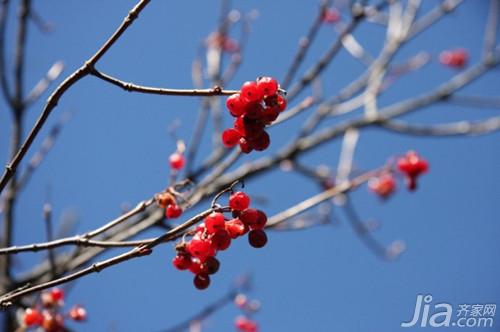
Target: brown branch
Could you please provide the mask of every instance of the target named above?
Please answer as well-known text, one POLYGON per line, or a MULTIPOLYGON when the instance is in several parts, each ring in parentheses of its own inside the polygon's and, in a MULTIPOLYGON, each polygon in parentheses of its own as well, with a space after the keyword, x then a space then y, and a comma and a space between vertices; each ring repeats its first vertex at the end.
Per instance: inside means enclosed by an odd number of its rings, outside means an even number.
POLYGON ((160 95, 185 96, 203 96, 207 97, 211 96, 230 95, 240 92, 237 90, 224 90, 220 87, 216 86, 210 89, 171 89, 154 87, 142 86, 131 83, 125 82, 103 73, 94 69, 90 70, 90 74, 105 81, 121 88, 126 91, 160 95))
POLYGON ((138 4, 130 11, 120 26, 95 54, 82 66, 65 79, 55 90, 48 99, 43 110, 26 138, 15 155, 6 166, 3 174, 0 180, 0 193, 2 192, 13 175, 16 171, 21 161, 24 157, 54 108, 56 107, 60 99, 68 89, 81 79, 89 74, 94 65, 98 62, 101 57, 107 52, 134 21, 150 1, 151 0, 140 0, 138 4))
POLYGON ((104 225, 92 231, 90 231, 82 235, 78 235, 46 242, 20 246, 13 246, 5 248, 0 248, 0 255, 11 254, 9 253, 15 254, 20 252, 31 251, 36 252, 41 250, 45 250, 68 245, 88 246, 107 247, 122 247, 138 245, 143 243, 135 242, 126 242, 118 241, 120 242, 106 241, 95 241, 89 240, 92 238, 103 233, 112 228, 145 210, 149 206, 155 202, 154 197, 141 202, 134 208, 104 225))
POLYGON ((129 251, 102 261, 98 262, 78 271, 63 277, 26 288, 0 297, 0 306, 7 307, 12 305, 12 301, 24 296, 78 279, 89 274, 100 272, 105 269, 123 262, 150 254, 152 249, 161 243, 172 241, 182 236, 184 232, 213 212, 227 212, 231 210, 227 207, 220 208, 211 208, 191 218, 185 222, 160 236, 145 244, 136 247, 129 251))

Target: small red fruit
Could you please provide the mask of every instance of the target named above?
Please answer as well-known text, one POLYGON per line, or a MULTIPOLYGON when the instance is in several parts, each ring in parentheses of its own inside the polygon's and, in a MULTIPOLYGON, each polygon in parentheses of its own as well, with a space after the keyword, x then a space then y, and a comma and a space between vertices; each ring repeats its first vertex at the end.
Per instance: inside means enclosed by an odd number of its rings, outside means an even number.
POLYGON ((197 237, 193 237, 186 247, 189 253, 193 256, 199 258, 201 262, 204 262, 207 258, 215 255, 216 251, 208 240, 199 238, 197 237))
POLYGON ((179 252, 174 258, 172 261, 173 265, 179 270, 184 270, 188 269, 191 265, 192 261, 191 256, 187 253, 179 252))
POLYGON ((212 236, 211 239, 212 246, 213 246, 215 250, 221 250, 221 251, 225 250, 230 246, 231 242, 231 237, 229 233, 224 229, 216 231, 212 236))
POLYGON ((258 332, 258 327, 256 322, 244 316, 238 316, 235 320, 235 328, 241 332, 258 332))
POLYGON ((262 92, 258 89, 257 84, 255 81, 247 81, 242 85, 241 90, 241 95, 246 101, 251 102, 259 101, 261 100, 263 96, 262 92))
POLYGON ((260 90, 260 91, 263 96, 268 96, 276 94, 276 93, 278 89, 278 82, 274 79, 270 77, 262 77, 257 80, 257 89, 260 90))
POLYGON ((213 212, 207 216, 204 221, 206 229, 208 233, 212 234, 219 230, 224 230, 225 228, 225 222, 224 215, 221 213, 217 212, 213 212))
POLYGON ((76 321, 82 321, 86 320, 87 316, 87 312, 86 312, 85 308, 82 307, 78 305, 76 305, 72 307, 69 313, 70 318, 76 321))
POLYGON ((240 139, 242 135, 241 134, 238 130, 231 128, 229 129, 224 130, 221 136, 222 137, 222 141, 225 147, 229 148, 233 147, 238 144, 240 139))
POLYGON ((251 246, 255 248, 261 248, 265 246, 267 242, 267 236, 265 232, 262 230, 259 229, 255 230, 251 230, 248 235, 248 240, 251 246))
POLYGON ((178 152, 174 152, 176 153, 171 154, 169 158, 170 165, 172 169, 179 170, 180 170, 184 167, 185 163, 185 160, 184 155, 178 152))
POLYGON ((43 315, 37 310, 32 308, 27 308, 25 311, 23 319, 25 325, 28 326, 33 326, 40 325, 43 323, 44 319, 43 315))
POLYGON ((242 211, 243 210, 247 209, 250 204, 250 198, 244 192, 238 191, 230 195, 229 202, 229 206, 234 210, 242 211))
POLYGON ((382 198, 388 198, 394 191, 396 187, 396 182, 392 174, 384 174, 378 177, 370 179, 368 185, 371 190, 382 198))
POLYGON ((204 263, 206 267, 207 273, 210 275, 217 273, 220 267, 220 263, 218 259, 214 257, 209 257, 205 263, 204 263))
POLYGON ((197 274, 194 278, 193 282, 196 288, 200 290, 206 289, 209 286, 210 282, 210 278, 208 275, 204 274, 197 274))
POLYGON ((54 302, 58 302, 63 300, 64 298, 64 292, 62 289, 58 288, 53 288, 50 292, 52 299, 54 302))
POLYGON ((167 218, 172 219, 178 218, 182 213, 183 211, 181 207, 176 204, 170 204, 167 208, 165 213, 167 218))
POLYGON ((226 229, 232 239, 236 239, 238 237, 244 235, 247 231, 248 233, 248 226, 245 225, 240 219, 236 218, 226 222, 226 229))
POLYGON ((235 117, 238 117, 244 114, 245 112, 246 101, 245 101, 241 98, 240 94, 234 94, 230 96, 229 96, 226 101, 226 106, 228 109, 231 115, 235 117))

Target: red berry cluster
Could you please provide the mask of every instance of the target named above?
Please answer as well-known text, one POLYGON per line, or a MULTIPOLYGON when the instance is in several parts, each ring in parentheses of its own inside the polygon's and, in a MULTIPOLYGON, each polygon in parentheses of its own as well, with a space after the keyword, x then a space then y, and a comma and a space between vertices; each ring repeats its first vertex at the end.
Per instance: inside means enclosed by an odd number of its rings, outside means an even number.
POLYGON ((163 192, 165 193, 158 194, 156 197, 157 204, 162 208, 165 209, 165 214, 166 218, 170 219, 174 219, 179 217, 181 216, 183 211, 181 207, 177 204, 175 197, 171 193, 167 192, 163 192))
POLYGON ((250 202, 250 198, 244 193, 240 191, 230 194, 229 203, 233 218, 227 220, 223 213, 219 212, 213 212, 204 218, 204 222, 198 225, 194 234, 189 241, 180 243, 176 247, 177 253, 173 260, 173 265, 180 270, 189 270, 195 275, 194 280, 194 284, 197 289, 204 289, 208 287, 210 283, 210 275, 214 274, 218 271, 220 264, 216 257, 217 252, 225 250, 230 246, 232 240, 244 235, 248 233, 248 240, 251 246, 258 248, 263 247, 267 242, 267 236, 263 229, 267 221, 267 217, 265 213, 259 210, 249 208, 250 202))
POLYGON ((227 129, 222 133, 222 142, 228 148, 238 145, 243 153, 249 153, 253 150, 260 151, 267 149, 270 143, 270 137, 264 128, 269 125, 277 119, 280 113, 286 109, 286 101, 280 92, 278 82, 274 79, 270 77, 262 77, 254 81, 249 81, 244 83, 241 88, 240 93, 234 94, 227 98, 226 105, 231 115, 236 118, 233 128, 227 129))
POLYGON ((41 304, 26 309, 23 316, 22 325, 28 328, 40 328, 44 331, 49 332, 61 332, 67 330, 64 324, 66 318, 79 322, 86 320, 87 315, 86 311, 82 306, 76 305, 71 308, 67 313, 61 313, 61 310, 64 304, 64 294, 63 289, 55 288, 50 291, 42 292, 40 299, 41 300, 41 304))
POLYGON ((462 68, 467 64, 469 57, 467 50, 463 49, 456 49, 454 50, 449 50, 441 52, 439 59, 441 63, 442 64, 450 67, 457 68, 462 68))
POLYGON ((236 329, 240 332, 258 332, 259 330, 258 325, 256 321, 250 318, 251 315, 257 311, 260 307, 260 303, 255 300, 249 301, 246 295, 242 294, 238 294, 234 300, 235 305, 241 310, 242 310, 243 314, 236 317, 234 323, 236 329))
POLYGON ((417 188, 417 178, 422 174, 428 171, 428 162, 420 157, 417 153, 413 151, 408 151, 406 155, 398 159, 397 163, 397 167, 399 171, 403 173, 405 176, 408 190, 412 191, 417 188))
POLYGON ((390 173, 385 173, 377 177, 370 179, 368 183, 369 189, 383 199, 387 199, 394 192, 396 188, 396 182, 393 175, 390 173))

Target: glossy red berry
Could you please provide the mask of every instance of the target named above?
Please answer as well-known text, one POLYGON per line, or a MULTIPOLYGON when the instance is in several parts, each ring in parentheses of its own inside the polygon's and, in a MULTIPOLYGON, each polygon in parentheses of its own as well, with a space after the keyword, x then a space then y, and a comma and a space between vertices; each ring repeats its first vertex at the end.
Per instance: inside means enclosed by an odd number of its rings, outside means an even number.
POLYGON ((251 144, 246 138, 242 137, 241 139, 240 137, 239 145, 241 152, 245 153, 246 154, 250 153, 253 149, 253 148, 251 144))
POLYGON ((199 274, 205 274, 208 272, 207 267, 204 263, 203 263, 197 258, 193 258, 190 266, 189 267, 189 271, 196 275, 199 274))
POLYGON ((196 288, 200 290, 206 289, 209 286, 210 282, 210 277, 206 274, 197 274, 194 278, 193 282, 196 288))
POLYGON ((24 314, 23 321, 26 326, 35 326, 40 325, 43 323, 44 319, 43 315, 37 310, 32 308, 27 308, 24 314))
POLYGON ((191 255, 200 259, 201 262, 204 262, 207 258, 215 255, 216 251, 211 244, 207 239, 202 239, 197 237, 193 237, 189 243, 188 243, 186 248, 191 255))
POLYGON ((229 233, 224 229, 220 230, 218 230, 212 235, 211 239, 211 243, 215 250, 221 250, 221 251, 225 250, 230 246, 231 242, 231 237, 229 233))
POLYGON ((229 148, 233 147, 238 144, 240 139, 242 135, 241 134, 238 130, 231 128, 223 131, 222 136, 222 141, 225 147, 229 148))
POLYGON ((265 246, 267 242, 267 236, 265 232, 262 230, 259 229, 255 230, 251 230, 248 234, 248 240, 251 246, 255 248, 261 248, 265 246))
POLYGON ((236 218, 226 222, 226 229, 231 238, 234 239, 247 233, 248 231, 248 226, 245 225, 240 219, 236 218))
POLYGON ((427 161, 421 158, 417 153, 413 151, 409 151, 405 156, 398 159, 397 165, 399 170, 404 173, 408 176, 413 177, 419 176, 419 175, 428 171, 428 165, 427 161))
POLYGON ((170 204, 166 209, 166 210, 165 214, 167 218, 172 219, 178 218, 181 215, 183 211, 181 207, 176 204, 170 204))
POLYGON ((241 211, 247 209, 250 204, 250 198, 243 192, 239 191, 231 194, 229 200, 229 205, 231 209, 241 211))
POLYGON ((252 142, 253 148, 257 151, 262 151, 268 148, 270 144, 270 139, 269 134, 265 131, 263 130, 259 135, 254 138, 252 142))
POLYGON ((220 263, 218 259, 214 257, 209 257, 205 263, 204 263, 206 267, 207 273, 210 275, 217 273, 220 267, 220 263))
POLYGON ((278 90, 278 82, 274 79, 270 77, 262 77, 257 80, 257 89, 260 90, 261 94, 264 96, 268 96, 276 94, 278 90))
POLYGON ((239 218, 243 223, 249 226, 257 222, 258 217, 259 219, 259 214, 257 210, 256 209, 248 208, 242 211, 241 212, 239 218))
POLYGON ((185 163, 185 160, 184 155, 178 152, 174 152, 176 153, 171 154, 169 158, 170 165, 172 169, 179 170, 180 170, 184 167, 185 163))
POLYGON ((263 97, 262 91, 258 89, 257 84, 255 81, 249 81, 247 82, 246 82, 242 85, 240 94, 246 101, 251 102, 256 102, 260 101, 263 97))
POLYGON ((249 225, 251 229, 255 230, 258 229, 262 229, 266 226, 267 220, 267 216, 263 211, 259 210, 257 210, 257 213, 258 217, 255 222, 249 225))
POLYGON ((58 288, 53 288, 50 292, 52 299, 54 302, 58 302, 64 300, 64 292, 62 289, 58 288))
POLYGON ((87 312, 86 312, 85 308, 82 307, 78 305, 76 305, 72 307, 69 313, 70 318, 74 320, 75 321, 82 321, 86 320, 87 316, 87 312))
POLYGON ((172 261, 173 265, 179 270, 185 270, 189 268, 191 266, 192 260, 191 256, 187 253, 179 252, 174 258, 172 261))
POLYGON ((249 119, 260 119, 263 113, 263 108, 260 102, 249 102, 245 108, 245 116, 249 119))
POLYGON ((64 327, 64 317, 60 314, 56 314, 52 312, 48 311, 44 311, 44 318, 42 326, 45 332, 61 332, 64 327))
POLYGON ((230 96, 229 96, 226 101, 226 106, 228 109, 231 115, 235 116, 233 117, 238 117, 244 114, 245 112, 245 107, 247 103, 247 102, 242 99, 240 95, 241 94, 234 94, 230 96))
POLYGON ((225 222, 224 215, 221 213, 217 212, 213 212, 206 217, 205 217, 204 221, 206 229, 208 233, 212 234, 219 230, 224 230, 225 228, 225 222))

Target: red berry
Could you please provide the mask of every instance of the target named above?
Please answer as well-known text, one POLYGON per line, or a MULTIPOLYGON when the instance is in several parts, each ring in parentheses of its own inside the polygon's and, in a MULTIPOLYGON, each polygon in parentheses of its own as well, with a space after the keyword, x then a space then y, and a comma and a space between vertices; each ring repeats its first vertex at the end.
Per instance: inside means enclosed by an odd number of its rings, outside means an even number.
POLYGON ((258 331, 258 327, 256 322, 244 316, 238 316, 235 320, 235 328, 241 332, 256 332, 258 331))
POLYGON ((391 174, 384 174, 376 178, 374 178, 369 181, 368 185, 371 190, 382 198, 386 198, 390 196, 394 191, 396 187, 396 182, 394 178, 391 174))
POLYGON ((234 117, 238 117, 244 114, 245 112, 246 101, 245 101, 241 98, 240 94, 234 94, 230 96, 229 96, 226 101, 226 106, 230 112, 234 117))
POLYGON ((269 124, 270 124, 275 121, 278 117, 280 113, 280 111, 278 107, 266 107, 263 111, 261 115, 261 119, 264 123, 269 124))
POLYGON ((257 220, 259 217, 259 215, 256 209, 248 208, 244 210, 242 210, 240 215, 239 218, 243 223, 249 226, 257 222, 257 220))
POLYGON ((185 253, 179 252, 174 258, 172 262, 175 267, 179 270, 185 270, 187 269, 191 266, 192 260, 191 256, 187 253, 185 253))
POLYGON ((263 130, 258 136, 254 138, 252 142, 253 148, 257 151, 262 151, 268 148, 270 144, 270 139, 269 134, 265 131, 263 130))
POLYGON ((238 144, 240 139, 242 135, 241 134, 238 130, 230 128, 223 131, 222 136, 222 141, 225 147, 230 148, 238 144))
POLYGON ((196 288, 200 290, 206 289, 209 286, 210 282, 210 278, 208 275, 204 274, 197 274, 194 278, 193 282, 196 288))
POLYGON ((409 151, 405 156, 399 159, 397 165, 399 170, 404 173, 408 176, 412 177, 416 177, 423 173, 428 172, 428 164, 426 160, 420 158, 420 157, 417 153, 413 151, 409 151))
POLYGON ((258 217, 256 221, 252 224, 249 225, 251 229, 255 230, 258 229, 262 229, 266 226, 267 220, 267 216, 263 211, 259 210, 257 210, 258 217))
POLYGON ((253 149, 253 147, 252 145, 246 138, 242 137, 241 139, 240 137, 239 145, 241 152, 245 153, 246 154, 250 153, 253 149))
POLYGON ((64 298, 64 292, 62 289, 58 288, 53 288, 50 292, 52 298, 54 302, 62 301, 64 298))
POLYGON ((23 319, 25 325, 28 326, 33 326, 40 325, 43 323, 44 319, 43 315, 37 310, 32 308, 27 308, 25 311, 23 319))
POLYGON ((243 84, 241 88, 241 95, 246 101, 251 102, 259 101, 261 100, 263 96, 262 92, 258 89, 257 84, 256 82, 252 81, 248 81, 243 84))
POLYGON ((59 332, 63 329, 64 325, 64 317, 60 314, 55 314, 49 311, 44 311, 44 315, 43 322, 42 326, 45 332, 59 332))
POLYGON ((224 229, 216 231, 212 236, 211 239, 212 246, 213 246, 215 250, 221 250, 221 251, 225 250, 230 246, 231 242, 231 237, 229 233, 224 229))
POLYGON ((178 152, 174 152, 176 153, 171 154, 169 158, 170 165, 172 169, 179 170, 183 168, 185 164, 185 160, 184 155, 178 152))
POLYGON ((189 253, 193 256, 199 258, 201 262, 204 262, 207 258, 215 255, 216 251, 208 240, 199 238, 197 237, 193 237, 186 247, 189 253))
POLYGON ((333 8, 329 8, 331 9, 326 9, 323 14, 323 22, 329 24, 336 23, 340 18, 340 14, 337 9, 333 8))
POLYGON ((197 275, 198 274, 205 274, 208 272, 207 267, 207 266, 198 259, 197 258, 193 258, 190 266, 189 267, 190 272, 197 275))
POLYGON ((165 213, 167 218, 171 218, 172 219, 177 218, 181 215, 183 211, 181 207, 176 204, 172 204, 168 206, 165 213))
POLYGON ((255 248, 261 248, 265 246, 267 242, 267 237, 266 233, 262 230, 258 229, 254 230, 251 230, 248 235, 248 240, 251 246, 255 248))
POLYGON ((260 119, 260 116, 261 118, 263 112, 263 108, 260 102, 249 102, 245 108, 245 112, 246 112, 245 116, 250 119, 260 119))
POLYGON ((83 307, 76 305, 72 307, 69 313, 70 318, 76 321, 82 321, 86 320, 87 316, 87 312, 86 311, 83 307))
POLYGON ((211 257, 207 259, 207 260, 204 264, 206 267, 207 273, 210 275, 214 274, 218 271, 220 267, 220 263, 218 259, 214 257, 211 257))
POLYGON ((231 209, 241 211, 247 209, 250 204, 250 198, 244 193, 240 191, 238 191, 230 195, 229 201, 229 205, 231 209))
POLYGON ((248 230, 248 226, 245 225, 240 219, 236 218, 226 222, 226 229, 231 238, 234 239, 245 234, 248 230))
POLYGON ((233 126, 235 130, 239 132, 241 136, 246 136, 246 130, 245 123, 243 115, 242 117, 237 117, 239 118, 235 119, 233 126))
POLYGON ((275 95, 278 89, 278 84, 276 80, 270 77, 262 77, 257 80, 257 89, 259 89, 262 95, 266 96, 275 95))
POLYGON ((287 106, 287 104, 286 99, 279 95, 273 95, 275 96, 270 96, 266 98, 265 97, 264 103, 265 101, 266 106, 270 107, 274 107, 278 109, 281 112, 285 110, 287 106))
POLYGON ((212 234, 219 230, 224 230, 225 228, 225 222, 224 215, 221 213, 217 212, 213 212, 207 216, 204 221, 205 222, 205 226, 208 233, 212 234))

